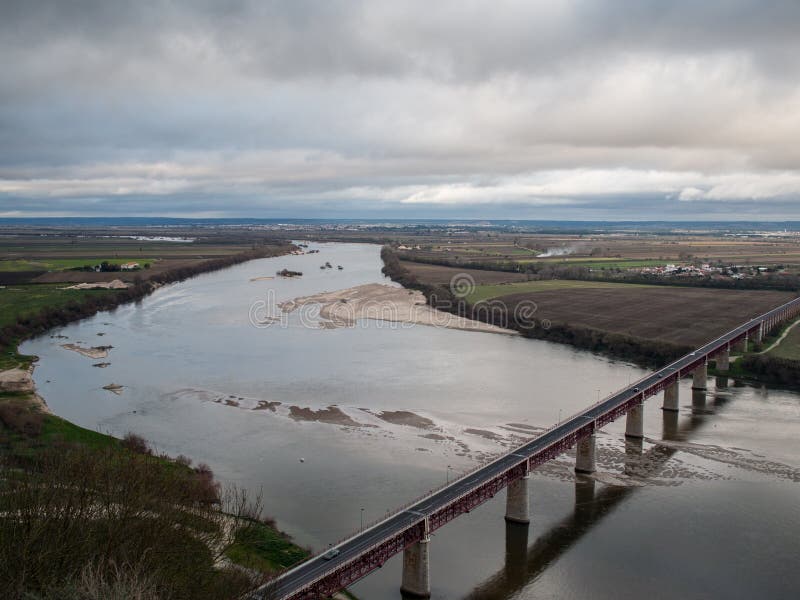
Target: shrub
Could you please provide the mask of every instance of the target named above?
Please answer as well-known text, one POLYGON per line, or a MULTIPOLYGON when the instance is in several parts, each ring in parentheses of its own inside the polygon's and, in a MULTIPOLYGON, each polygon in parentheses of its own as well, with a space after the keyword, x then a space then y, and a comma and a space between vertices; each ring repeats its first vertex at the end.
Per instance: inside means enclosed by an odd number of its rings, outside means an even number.
MULTIPOLYGON (((14 517, 0 520, 0 598, 80 599, 113 598, 167 599, 194 598, 211 600, 237 598, 260 581, 241 571, 217 566, 216 561, 230 544, 225 523, 231 518, 222 511, 222 505, 198 502, 197 490, 209 485, 210 469, 201 474, 151 455, 131 453, 118 447, 91 449, 84 447, 51 448, 31 457, 19 458, 13 466, 6 458, 0 467, 15 467, 14 476, 6 479, 1 500, 3 513, 14 517)), ((255 510, 240 502, 226 504, 249 514, 255 510)))
POLYGON ((31 437, 38 436, 41 432, 44 418, 43 414, 20 402, 0 401, 0 423, 11 431, 31 437))
POLYGON ((131 432, 125 434, 122 440, 123 447, 137 454, 151 454, 152 452, 149 446, 144 438, 131 432))

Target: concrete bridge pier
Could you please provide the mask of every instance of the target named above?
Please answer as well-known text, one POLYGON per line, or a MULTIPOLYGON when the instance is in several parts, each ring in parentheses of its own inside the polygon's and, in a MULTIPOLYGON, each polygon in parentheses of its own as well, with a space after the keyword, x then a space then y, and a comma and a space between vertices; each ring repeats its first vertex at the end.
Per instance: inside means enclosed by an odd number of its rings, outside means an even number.
POLYGON ((697 367, 693 372, 693 377, 692 390, 707 390, 707 364, 705 363, 697 367))
POLYGON ((748 344, 748 337, 746 334, 745 337, 735 343, 733 347, 734 351, 744 354, 747 350, 748 344))
POLYGON ((403 565, 401 591, 403 598, 430 598, 429 545, 430 538, 426 530, 425 538, 406 548, 403 555, 403 565))
POLYGON ((679 439, 679 415, 678 411, 668 410, 663 411, 662 435, 662 439, 666 441, 674 441, 679 439))
POLYGON ((643 405, 640 404, 632 409, 626 414, 626 429, 625 434, 626 438, 643 438, 643 405))
MULTIPOLYGON (((758 330, 756 332, 754 337, 756 343, 760 343, 763 339, 765 331, 765 324, 762 322, 759 326, 758 330)), ((771 329, 771 324, 770 327, 771 329)))
POLYGON ((576 454, 576 461, 575 472, 589 474, 596 471, 596 462, 595 458, 596 450, 596 434, 592 435, 582 440, 578 444, 576 454))
POLYGON ((529 485, 530 477, 528 473, 523 477, 510 483, 507 487, 507 502, 505 520, 508 522, 520 524, 527 524, 530 522, 529 503, 529 485))
POLYGON ((728 347, 716 356, 716 366, 717 370, 722 371, 728 371, 730 367, 730 351, 728 347))
POLYGON ((679 409, 679 392, 678 381, 676 381, 664 389, 664 396, 662 410, 667 411, 672 411, 677 412, 679 409))

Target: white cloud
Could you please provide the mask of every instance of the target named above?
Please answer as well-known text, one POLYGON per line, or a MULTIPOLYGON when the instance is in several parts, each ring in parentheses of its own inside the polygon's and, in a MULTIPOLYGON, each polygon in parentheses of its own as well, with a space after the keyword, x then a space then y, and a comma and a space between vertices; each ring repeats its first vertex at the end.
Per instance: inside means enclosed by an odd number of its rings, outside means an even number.
POLYGON ((157 0, 143 3, 91 2, 78 11, 59 1, 34 3, 8 1, 0 4, 0 53, 4 58, 4 76, 0 81, 0 211, 24 210, 26 199, 52 200, 53 211, 99 206, 129 197, 161 198, 164 212, 214 196, 222 210, 259 210, 308 201, 331 207, 396 205, 423 212, 428 207, 572 206, 577 219, 593 205, 615 210, 610 197, 647 209, 641 198, 682 201, 682 211, 693 211, 717 202, 759 201, 763 213, 773 200, 781 215, 800 197, 800 84, 800 41, 794 26, 800 16, 799 3, 738 1, 734 19, 726 2, 641 2, 636 4, 532 1, 401 3, 388 1, 267 3, 245 0, 229 4, 157 0))
POLYGON ((681 191, 680 199, 686 201, 706 200, 711 201, 733 201, 748 200, 759 201, 782 200, 800 200, 800 173, 794 172, 782 172, 762 174, 737 174, 711 177, 707 177, 703 187, 688 187, 681 191))

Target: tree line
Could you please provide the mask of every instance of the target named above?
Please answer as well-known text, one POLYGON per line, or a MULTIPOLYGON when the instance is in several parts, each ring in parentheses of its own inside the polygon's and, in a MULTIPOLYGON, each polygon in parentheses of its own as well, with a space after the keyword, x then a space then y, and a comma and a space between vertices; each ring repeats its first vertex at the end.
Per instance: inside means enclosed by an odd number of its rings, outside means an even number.
POLYGON ((746 290, 772 290, 797 292, 800 288, 800 275, 788 274, 766 273, 752 277, 739 279, 714 277, 709 275, 680 278, 672 277, 666 278, 656 274, 640 273, 618 268, 594 269, 576 264, 550 263, 520 263, 513 261, 465 261, 443 258, 419 256, 414 254, 402 254, 401 259, 409 261, 455 268, 520 273, 527 274, 531 280, 546 279, 586 280, 619 283, 746 290))

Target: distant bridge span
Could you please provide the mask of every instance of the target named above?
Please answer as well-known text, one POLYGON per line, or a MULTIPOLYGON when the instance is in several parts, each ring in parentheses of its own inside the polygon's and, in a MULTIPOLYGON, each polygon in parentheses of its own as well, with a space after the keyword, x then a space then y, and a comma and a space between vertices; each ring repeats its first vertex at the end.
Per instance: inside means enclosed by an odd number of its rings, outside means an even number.
POLYGON ((373 526, 335 546, 339 553, 329 561, 317 556, 287 571, 249 596, 253 599, 288 600, 313 600, 330 596, 380 567, 391 557, 404 551, 402 590, 407 594, 423 598, 430 595, 428 568, 428 544, 430 533, 457 517, 474 509, 508 487, 506 520, 528 522, 528 475, 532 470, 577 445, 576 472, 591 472, 595 470, 595 433, 606 425, 627 414, 626 436, 642 438, 643 401, 664 390, 664 410, 678 410, 678 381, 692 373, 694 389, 706 389, 708 359, 715 357, 719 368, 727 371, 731 349, 740 344, 745 349, 749 338, 758 341, 782 322, 800 315, 800 298, 796 298, 740 326, 552 427, 532 440, 402 509, 373 526))

